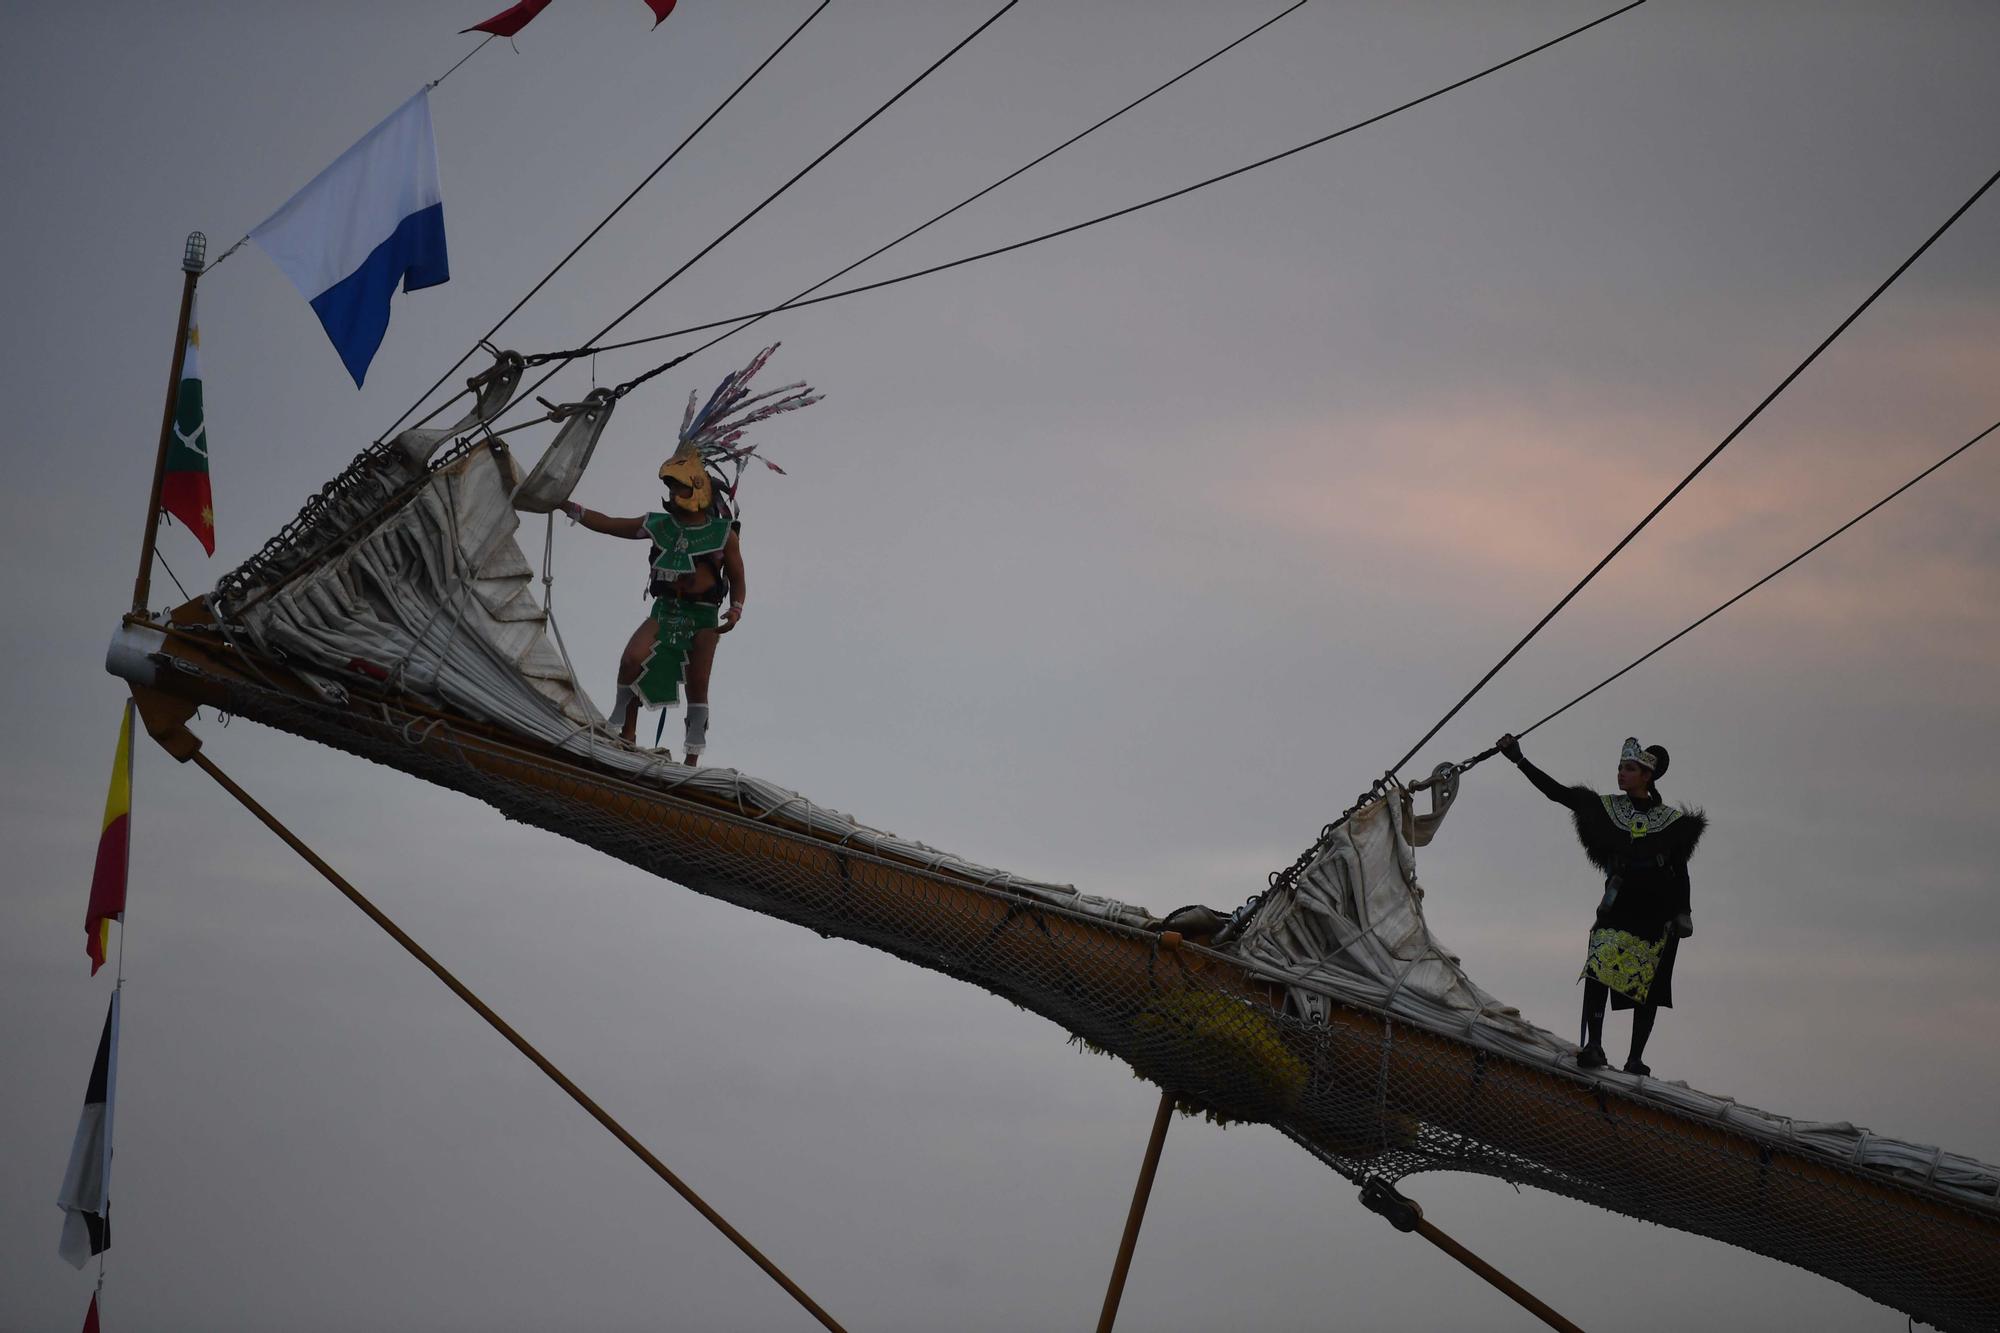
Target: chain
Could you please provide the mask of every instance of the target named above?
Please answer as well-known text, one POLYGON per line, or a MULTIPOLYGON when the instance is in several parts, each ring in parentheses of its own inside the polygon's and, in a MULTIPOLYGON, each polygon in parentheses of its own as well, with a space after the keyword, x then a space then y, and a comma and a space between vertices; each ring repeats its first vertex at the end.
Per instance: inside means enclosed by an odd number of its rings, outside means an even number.
MULTIPOLYGON (((1330 848, 1339 830, 1358 812, 1384 797, 1396 784, 1391 773, 1386 773, 1334 820, 1324 825, 1315 841, 1287 867, 1269 873, 1266 890, 1253 895, 1230 915, 1230 919, 1214 939, 1218 946, 1237 935, 1267 900, 1292 890, 1305 870, 1330 848)), ((1439 786, 1450 788, 1462 774, 1499 753, 1497 747, 1492 747, 1456 763, 1439 765, 1430 776, 1403 789, 1410 792, 1424 791, 1439 786)))
POLYGON ((1407 789, 1413 792, 1427 790, 1442 783, 1447 784, 1454 781, 1465 772, 1500 753, 1497 747, 1490 747, 1471 757, 1453 764, 1439 765, 1428 778, 1412 784, 1407 789))
POLYGON ((1269 898, 1291 889, 1305 869, 1326 851, 1340 828, 1355 814, 1384 795, 1389 790, 1390 780, 1386 774, 1379 779, 1336 819, 1324 825, 1315 841, 1287 868, 1270 872, 1266 891, 1254 894, 1232 913, 1228 921, 1215 937, 1214 944, 1219 946, 1234 938, 1269 898))

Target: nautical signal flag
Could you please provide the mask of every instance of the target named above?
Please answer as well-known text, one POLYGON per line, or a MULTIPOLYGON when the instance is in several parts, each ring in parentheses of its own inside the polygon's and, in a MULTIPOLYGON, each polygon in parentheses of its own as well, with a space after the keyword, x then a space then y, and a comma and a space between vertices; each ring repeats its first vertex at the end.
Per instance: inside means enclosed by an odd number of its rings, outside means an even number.
POLYGON ((547 7, 551 0, 519 0, 519 2, 481 22, 461 31, 461 33, 482 32, 501 37, 512 38, 547 7))
POLYGON ((93 1293, 87 1312, 86 1319, 83 1326, 82 1333, 101 1333, 96 1293, 93 1293))
POLYGON ((132 741, 134 703, 128 698, 124 708, 90 890, 85 926, 92 976, 106 960, 110 922, 121 921, 125 910, 130 848, 130 822, 133 768, 132 741))
POLYGON ((249 234, 309 301, 358 388, 386 332, 392 296, 399 282, 406 294, 450 280, 435 138, 426 87, 360 139, 249 234))
POLYGON ((185 524, 212 557, 216 546, 202 382, 198 365, 200 342, 199 325, 192 307, 182 374, 177 390, 175 416, 162 482, 161 507, 185 524))
MULTIPOLYGON (((519 0, 519 2, 481 22, 461 31, 462 33, 481 32, 511 39, 537 17, 549 4, 551 0, 519 0)), ((642 0, 655 17, 655 27, 675 10, 677 0, 642 0)))
POLYGON ((74 1267, 81 1268, 93 1257, 109 1248, 109 1179, 112 1156, 113 1107, 115 1103, 120 991, 114 990, 92 1069, 72 1149, 57 1200, 65 1215, 58 1253, 74 1267))

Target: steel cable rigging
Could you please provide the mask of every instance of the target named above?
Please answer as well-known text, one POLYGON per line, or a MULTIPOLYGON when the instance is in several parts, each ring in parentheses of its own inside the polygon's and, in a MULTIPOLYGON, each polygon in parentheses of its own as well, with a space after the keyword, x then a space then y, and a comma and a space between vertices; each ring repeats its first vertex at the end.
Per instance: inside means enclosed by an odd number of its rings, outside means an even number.
MULTIPOLYGON (((749 316, 716 337, 687 352, 681 353, 656 371, 670 369, 769 316, 794 307, 806 297, 942 221, 1103 128, 1303 7, 1311 0, 1298 0, 1167 80, 955 204, 773 307, 749 316)), ((550 354, 554 360, 637 346, 672 338, 693 330, 680 330, 563 353, 550 354)))
MULTIPOLYGON (((809 14, 621 200, 455 362, 404 411, 377 439, 377 444, 389 436, 434 392, 536 295, 693 141, 780 54, 826 9, 831 0, 822 0, 809 14)), ((465 59, 484 47, 483 41, 465 59)))
MULTIPOLYGON (((1620 669, 1517 733, 1518 737, 1524 737, 1606 687, 1816 552, 1972 448, 2000 427, 2000 422, 1995 422, 1946 454, 1889 493, 1774 569, 1620 669)), ((1488 750, 1480 758, 1489 757, 1494 751, 1488 750)))
POLYGON ((599 345, 594 342, 562 352, 541 354, 541 359, 574 359, 604 351, 706 331, 791 309, 800 309, 909 282, 1063 237, 1170 201, 1302 153, 1385 120, 1489 76, 1551 48, 1643 5, 1647 0, 1634 1, 1477 72, 1317 138, 1169 192, 1052 231, 889 278, 767 308, 743 312, 627 342, 599 345))
MULTIPOLYGON (((695 264, 732 235, 925 80, 1018 4, 1020 0, 1007 0, 996 11, 888 99, 686 261, 590 338, 592 343, 621 324, 695 264)), ((544 356, 530 359, 531 364, 555 359, 559 364, 516 394, 507 411, 525 400, 563 368, 571 356, 544 356)), ((620 397, 652 376, 648 374, 619 386, 620 397)), ((573 355, 588 355, 589 347, 573 355)))
MULTIPOLYGON (((1618 670, 1515 734, 1523 738, 1619 679, 1759 589, 1768 584, 1966 452, 2000 428, 1996 421, 1788 560, 1618 670)), ((1315 841, 1285 869, 1269 873, 1267 891, 1254 895, 1233 914, 1222 937, 1235 934, 1271 893, 1291 885, 1331 844, 1337 832, 1350 817, 1388 788, 1389 775, 1385 775, 1337 818, 1324 825, 1315 841)), ((1489 747, 1466 759, 1442 766, 1428 778, 1411 785, 1410 790, 1420 790, 1441 781, 1450 782, 1498 753, 1497 747, 1489 747)))
POLYGON ((1724 451, 1789 386, 1992 187, 2000 178, 2000 171, 1992 175, 1849 314, 1707 454, 1528 631, 1386 772, 1390 778, 1429 741, 1628 545, 1724 451))
MULTIPOLYGON (((1238 928, 1270 893, 1289 886, 1328 846, 1344 821, 1385 789, 1402 766, 1445 725, 1617 555, 1777 398, 1789 385, 1987 192, 2000 178, 1996 171, 1945 221, 1820 342, 1771 392, 1580 580, 1475 685, 1352 806, 1322 828, 1316 840, 1286 868, 1269 873, 1267 891, 1254 896, 1231 917, 1230 932, 1238 928)), ((1433 779, 1451 780, 1498 752, 1490 747, 1465 760, 1442 766, 1433 779)), ((1843 532, 1843 527, 1713 612, 1703 622, 1843 532)), ((1637 661, 1533 725, 1538 727, 1638 665, 1637 661)), ((1926 475, 1927 471, 1849 523, 1850 527, 1926 475)), ((1646 658, 1696 627, 1692 625, 1647 654, 1646 658)), ((1985 431, 1932 469, 1984 438, 1985 431)))

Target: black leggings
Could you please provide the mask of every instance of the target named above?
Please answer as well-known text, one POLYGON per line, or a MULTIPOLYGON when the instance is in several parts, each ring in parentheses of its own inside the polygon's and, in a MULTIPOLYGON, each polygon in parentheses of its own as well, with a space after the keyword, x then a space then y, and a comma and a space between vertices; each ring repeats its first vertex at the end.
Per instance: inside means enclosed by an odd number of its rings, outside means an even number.
MULTIPOLYGON (((1610 992, 1602 982, 1587 976, 1584 980, 1584 993, 1582 1015, 1584 1045, 1601 1049, 1605 1014, 1610 992)), ((1641 1004, 1635 1007, 1632 1040, 1628 1063, 1639 1062, 1658 1015, 1658 1005, 1641 1004)))

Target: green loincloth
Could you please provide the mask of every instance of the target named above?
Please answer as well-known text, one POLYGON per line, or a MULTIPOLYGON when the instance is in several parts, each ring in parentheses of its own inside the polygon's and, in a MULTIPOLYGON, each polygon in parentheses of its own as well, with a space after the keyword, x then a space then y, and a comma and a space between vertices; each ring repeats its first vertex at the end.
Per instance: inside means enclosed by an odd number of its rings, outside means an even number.
POLYGON ((1582 975, 1600 982, 1611 990, 1629 998, 1636 1004, 1643 1004, 1650 990, 1664 950, 1665 940, 1648 941, 1623 930, 1599 927, 1591 932, 1587 957, 1582 975))
POLYGON ((663 597, 655 600, 650 614, 656 628, 654 645, 632 686, 634 693, 647 708, 679 703, 679 686, 685 676, 685 669, 695 635, 700 631, 718 629, 721 609, 715 604, 663 597))

